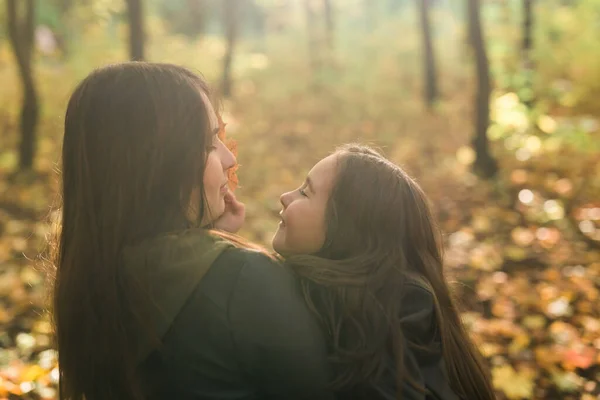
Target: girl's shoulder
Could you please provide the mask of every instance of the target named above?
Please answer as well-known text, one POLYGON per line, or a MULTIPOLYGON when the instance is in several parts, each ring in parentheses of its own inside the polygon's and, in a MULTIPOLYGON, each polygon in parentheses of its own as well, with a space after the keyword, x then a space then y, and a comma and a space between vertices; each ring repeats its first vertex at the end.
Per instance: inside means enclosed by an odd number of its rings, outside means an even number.
POLYGON ((400 318, 404 334, 408 341, 420 345, 431 346, 437 349, 440 339, 437 325, 435 297, 432 291, 425 282, 417 279, 409 278, 403 288, 404 294, 402 300, 400 311, 400 318))

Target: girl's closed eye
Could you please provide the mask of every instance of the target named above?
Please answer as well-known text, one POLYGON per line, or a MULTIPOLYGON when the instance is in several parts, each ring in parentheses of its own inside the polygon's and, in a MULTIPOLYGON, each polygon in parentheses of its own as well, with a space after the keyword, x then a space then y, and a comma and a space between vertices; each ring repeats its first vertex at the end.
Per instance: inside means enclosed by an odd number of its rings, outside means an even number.
POLYGON ((299 188, 298 191, 299 192, 301 196, 306 197, 308 197, 305 189, 305 186, 303 186, 299 188))

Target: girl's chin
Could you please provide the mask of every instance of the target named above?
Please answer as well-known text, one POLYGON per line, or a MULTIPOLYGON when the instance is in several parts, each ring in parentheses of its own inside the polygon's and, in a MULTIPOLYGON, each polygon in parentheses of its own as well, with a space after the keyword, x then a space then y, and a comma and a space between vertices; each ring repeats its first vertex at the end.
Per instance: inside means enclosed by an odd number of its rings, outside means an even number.
POLYGON ((284 253, 283 241, 284 243, 284 235, 282 231, 282 227, 280 226, 274 235, 272 241, 272 246, 275 251, 280 254, 284 253))

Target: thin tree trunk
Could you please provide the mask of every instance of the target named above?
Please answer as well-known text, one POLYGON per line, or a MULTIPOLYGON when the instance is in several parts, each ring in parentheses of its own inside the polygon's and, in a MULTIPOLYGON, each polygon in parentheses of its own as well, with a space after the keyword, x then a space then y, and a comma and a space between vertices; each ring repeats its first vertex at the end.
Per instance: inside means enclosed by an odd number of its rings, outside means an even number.
POLYGON ((474 170, 485 178, 492 178, 497 172, 497 163, 490 153, 487 132, 489 124, 490 100, 491 88, 489 72, 489 63, 487 55, 485 43, 483 37, 480 15, 480 0, 468 0, 469 26, 469 30, 470 42, 473 48, 476 63, 477 79, 477 91, 475 99, 475 109, 476 113, 474 137, 472 141, 472 144, 476 153, 476 159, 474 165, 474 170))
POLYGON ((528 54, 532 48, 533 44, 532 36, 533 18, 533 0, 523 0, 523 12, 524 16, 523 21, 523 36, 522 49, 525 54, 528 54))
POLYGON ((265 11, 263 7, 257 0, 253 0, 252 4, 254 8, 254 25, 257 32, 257 36, 259 39, 260 50, 264 51, 266 50, 267 42, 266 44, 268 29, 268 19, 265 11))
POLYGON ((205 29, 206 22, 206 16, 207 6, 205 0, 187 0, 187 8, 189 11, 189 16, 192 21, 193 27, 190 33, 195 36, 202 35, 205 29))
POLYGON ((387 0, 387 9, 390 13, 394 13, 400 10, 404 4, 403 5, 404 0, 387 0))
POLYGON ((143 0, 126 0, 128 12, 129 24, 129 47, 130 59, 133 61, 142 61, 145 59, 144 54, 145 37, 144 28, 144 21, 143 0))
POLYGON ((223 6, 224 6, 223 12, 226 38, 227 42, 227 48, 223 63, 222 88, 223 96, 230 97, 233 89, 232 76, 232 69, 234 53, 237 42, 238 34, 239 18, 240 16, 238 0, 224 0, 223 6))
POLYGON ((371 32, 375 29, 377 16, 376 15, 376 2, 372 0, 363 0, 363 4, 365 16, 365 25, 367 32, 371 32))
POLYGON ((71 9, 73 5, 73 0, 61 0, 60 7, 60 12, 62 13, 69 12, 71 9))
POLYGON ((423 62, 424 72, 423 76, 424 80, 424 95, 427 106, 431 109, 438 97, 436 65, 433 46, 429 12, 430 4, 430 0, 417 0, 419 6, 421 27, 422 31, 423 49, 424 58, 423 62))
POLYGON ((323 0, 324 14, 325 18, 326 40, 327 45, 330 52, 334 50, 334 11, 330 0, 323 0))
POLYGON ((59 10, 61 21, 61 26, 57 30, 56 35, 57 45, 61 53, 62 60, 68 58, 70 51, 70 45, 69 40, 71 28, 70 14, 73 4, 73 0, 62 0, 59 4, 59 10))
POLYGON ((308 50, 309 62, 314 75, 320 66, 319 57, 318 39, 315 22, 316 18, 316 14, 314 10, 312 0, 304 0, 305 12, 307 28, 308 40, 308 50))
POLYGON ((19 147, 19 165, 21 170, 27 170, 32 168, 36 149, 36 132, 39 110, 36 87, 32 76, 31 63, 34 40, 35 20, 35 0, 7 0, 8 35, 16 58, 23 89, 23 99, 20 120, 21 139, 19 147), (25 15, 21 16, 19 12, 17 2, 25 6, 25 15))
POLYGON ((533 10, 534 0, 523 0, 523 30, 522 53, 523 71, 526 77, 527 93, 523 98, 524 104, 529 108, 533 107, 535 100, 533 94, 533 85, 534 63, 531 54, 533 46, 533 33, 532 35, 534 21, 533 18, 533 10))
MULTIPOLYGON (((519 74, 520 68, 517 64, 518 60, 511 57, 507 57, 502 60, 503 66, 507 75, 511 78, 507 84, 506 90, 513 91, 515 90, 515 77, 519 74)), ((513 19, 511 3, 514 0, 501 0, 499 5, 500 9, 499 14, 500 24, 505 27, 510 27, 513 19)))

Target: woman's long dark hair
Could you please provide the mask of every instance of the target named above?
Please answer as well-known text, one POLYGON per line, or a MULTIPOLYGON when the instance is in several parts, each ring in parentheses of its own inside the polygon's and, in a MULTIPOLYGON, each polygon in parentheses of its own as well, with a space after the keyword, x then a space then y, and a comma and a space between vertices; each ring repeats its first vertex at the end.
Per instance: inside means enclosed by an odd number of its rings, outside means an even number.
POLYGON ((335 388, 347 388, 358 383, 376 382, 385 372, 391 349, 396 362, 399 393, 404 379, 422 391, 410 376, 405 375, 403 351, 405 340, 400 319, 404 288, 409 279, 417 282, 432 294, 442 351, 451 386, 462 399, 494 399, 493 388, 484 362, 465 331, 452 295, 444 277, 440 235, 425 194, 414 180, 401 169, 370 148, 358 145, 347 145, 336 152, 338 156, 337 174, 327 208, 326 216, 327 226, 325 245, 316 255, 291 256, 286 260, 300 276, 308 305, 322 322, 331 336, 333 359, 339 368, 339 373, 334 383, 335 388))
MULTIPOLYGON (((143 396, 136 374, 135 345, 148 332, 145 314, 147 302, 130 277, 123 273, 121 256, 123 247, 138 241, 164 232, 188 227, 187 217, 192 190, 202 184, 207 147, 211 145, 209 119, 202 93, 208 95, 207 86, 201 78, 184 68, 167 64, 125 63, 97 69, 81 82, 72 95, 66 112, 62 162, 62 212, 61 227, 54 260, 53 312, 60 367, 60 400, 137 399, 143 396)), ((198 225, 204 214, 204 201, 201 195, 197 216, 198 225)))

